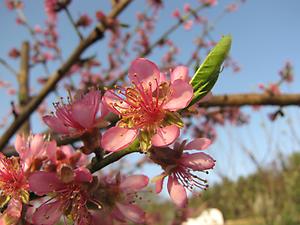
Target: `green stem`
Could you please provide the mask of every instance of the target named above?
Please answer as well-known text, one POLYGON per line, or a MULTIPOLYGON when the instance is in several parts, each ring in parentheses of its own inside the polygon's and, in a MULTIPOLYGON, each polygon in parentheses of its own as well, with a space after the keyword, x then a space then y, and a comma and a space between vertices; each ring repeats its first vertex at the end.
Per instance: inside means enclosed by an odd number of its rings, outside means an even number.
POLYGON ((127 155, 132 153, 137 152, 141 153, 141 151, 138 146, 139 146, 139 142, 137 141, 135 141, 132 145, 127 148, 124 149, 110 154, 104 158, 99 162, 96 158, 93 159, 91 164, 88 167, 92 174, 93 173, 113 163, 117 161, 123 157, 127 155))

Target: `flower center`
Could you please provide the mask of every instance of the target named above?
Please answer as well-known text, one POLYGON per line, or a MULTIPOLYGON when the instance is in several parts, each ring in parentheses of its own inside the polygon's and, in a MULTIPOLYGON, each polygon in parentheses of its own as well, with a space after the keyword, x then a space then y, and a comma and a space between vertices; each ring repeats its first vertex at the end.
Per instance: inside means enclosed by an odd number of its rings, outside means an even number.
POLYGON ((18 159, 14 157, 13 158, 9 158, 1 157, 0 155, 0 183, 1 195, 9 196, 17 198, 23 198, 20 195, 22 192, 27 190, 28 188, 24 173, 21 168, 19 164, 18 159))
POLYGON ((114 109, 118 111, 122 118, 120 122, 119 121, 119 126, 123 127, 149 130, 153 130, 162 124, 165 116, 166 112, 162 107, 166 99, 166 96, 161 96, 161 89, 158 85, 158 81, 156 79, 157 89, 153 90, 151 81, 146 88, 143 83, 137 83, 133 82, 133 86, 123 89, 119 87, 118 94, 111 91, 112 94, 117 97, 119 101, 116 103, 112 103, 111 105, 114 109))
POLYGON ((58 191, 58 197, 59 201, 65 202, 64 206, 64 210, 66 214, 70 214, 74 220, 78 219, 78 218, 86 209, 86 205, 88 200, 88 196, 86 192, 81 186, 74 183, 68 185, 63 189, 58 191))
MULTIPOLYGON (((169 175, 174 177, 172 178, 174 178, 186 188, 192 192, 195 187, 198 188, 205 190, 208 188, 207 180, 203 179, 196 175, 192 173, 193 171, 193 170, 184 166, 179 165, 176 167, 171 169, 169 173, 171 174, 169 175)), ((201 172, 208 173, 207 171, 199 171, 201 172)))

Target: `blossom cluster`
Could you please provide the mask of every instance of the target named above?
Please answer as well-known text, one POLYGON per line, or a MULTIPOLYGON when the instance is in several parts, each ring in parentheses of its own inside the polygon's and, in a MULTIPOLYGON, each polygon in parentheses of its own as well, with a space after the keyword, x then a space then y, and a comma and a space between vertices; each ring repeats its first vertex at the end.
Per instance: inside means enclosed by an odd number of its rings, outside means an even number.
POLYGON ((69 96, 67 100, 54 103, 55 111, 43 117, 43 121, 56 133, 60 134, 61 138, 70 137, 82 139, 83 146, 76 150, 69 146, 58 146, 57 142, 44 135, 38 134, 27 137, 23 135, 17 135, 15 143, 15 149, 18 153, 18 157, 7 157, 0 154, 0 171, 1 207, 6 208, 0 218, 0 224, 17 224, 23 214, 27 223, 36 225, 45 224, 50 225, 55 224, 63 218, 70 220, 79 225, 94 224, 112 224, 116 221, 124 222, 145 223, 145 213, 138 205, 138 192, 147 187, 150 179, 145 175, 133 175, 127 176, 119 172, 114 174, 92 173, 90 159, 93 154, 96 159, 96 165, 116 152, 121 152, 133 146, 147 155, 150 161, 161 166, 163 173, 151 179, 155 184, 155 190, 158 194, 162 190, 164 178, 168 177, 167 188, 171 198, 175 205, 179 207, 187 207, 187 190, 193 191, 194 188, 207 189, 207 181, 197 175, 196 171, 205 172, 214 167, 215 161, 212 157, 202 152, 191 153, 190 150, 206 150, 212 142, 206 138, 197 138, 187 144, 187 140, 179 142, 180 130, 184 125, 181 114, 193 99, 193 87, 189 84, 188 68, 184 66, 177 66, 170 74, 162 73, 154 63, 144 58, 138 58, 132 62, 129 72, 129 80, 132 84, 126 87, 118 86, 113 89, 107 89, 102 96, 99 90, 93 89, 74 97, 69 96), (119 120, 109 122, 108 117, 112 114, 118 115, 119 120))

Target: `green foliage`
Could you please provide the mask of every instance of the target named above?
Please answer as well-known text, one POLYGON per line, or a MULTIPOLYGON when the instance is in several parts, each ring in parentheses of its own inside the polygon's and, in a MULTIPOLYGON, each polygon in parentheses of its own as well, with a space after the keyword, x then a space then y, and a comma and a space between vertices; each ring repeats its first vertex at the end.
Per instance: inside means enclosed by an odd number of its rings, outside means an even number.
MULTIPOLYGON (((194 195, 189 202, 189 211, 194 212, 189 216, 198 216, 203 209, 213 207, 221 210, 226 220, 230 220, 230 225, 300 225, 300 153, 294 153, 286 159, 280 158, 269 167, 263 168, 258 168, 257 172, 246 177, 241 177, 235 181, 233 181, 225 177, 220 183, 214 185, 200 195, 194 195)), ((151 201, 153 203, 149 205, 147 211, 153 216, 155 215, 160 217, 158 224, 168 224, 174 219, 174 215, 179 211, 169 202, 157 202, 154 197, 151 201)))
POLYGON ((229 52, 231 45, 232 38, 228 35, 229 36, 224 36, 210 52, 206 58, 196 71, 193 77, 190 82, 193 87, 194 91, 194 96, 189 106, 193 105, 207 94, 212 88, 216 82, 218 78, 219 74, 221 70, 221 67, 229 52))
POLYGON ((263 225, 291 225, 300 224, 300 153, 294 153, 287 159, 276 162, 269 168, 260 169, 255 173, 246 177, 241 177, 236 181, 232 181, 225 177, 222 182, 213 186, 203 193, 202 198, 192 199, 193 205, 198 205, 206 202, 207 206, 219 208, 223 213, 226 219, 253 218, 263 218, 263 225))

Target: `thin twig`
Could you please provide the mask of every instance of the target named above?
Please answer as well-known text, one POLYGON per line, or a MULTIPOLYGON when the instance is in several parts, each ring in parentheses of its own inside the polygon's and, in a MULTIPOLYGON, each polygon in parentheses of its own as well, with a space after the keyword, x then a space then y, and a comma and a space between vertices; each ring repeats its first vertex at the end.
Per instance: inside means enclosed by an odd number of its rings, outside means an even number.
POLYGON ((83 36, 76 25, 76 24, 68 8, 66 7, 64 7, 64 11, 66 12, 67 16, 71 23, 78 36, 80 39, 81 40, 85 39, 83 37, 83 36))
POLYGON ((10 72, 16 77, 18 76, 18 75, 17 71, 13 69, 14 68, 10 66, 4 59, 0 58, 0 64, 1 64, 10 72))

